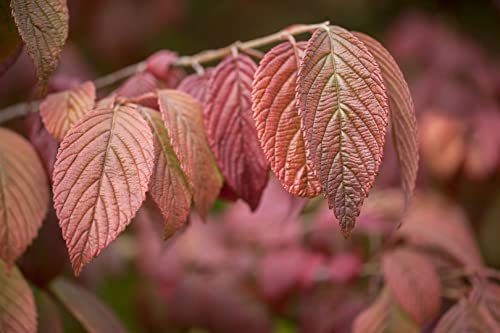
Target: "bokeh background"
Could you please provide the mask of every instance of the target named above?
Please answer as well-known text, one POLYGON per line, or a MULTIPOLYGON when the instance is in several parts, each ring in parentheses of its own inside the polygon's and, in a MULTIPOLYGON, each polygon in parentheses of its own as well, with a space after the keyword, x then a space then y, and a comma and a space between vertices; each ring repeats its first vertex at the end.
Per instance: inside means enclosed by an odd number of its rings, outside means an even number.
MULTIPOLYGON (((414 97, 419 127, 420 167, 417 192, 406 218, 436 230, 449 220, 464 222, 476 243, 487 266, 499 269, 500 263, 500 1, 491 0, 251 0, 68 0, 70 12, 70 38, 64 49, 60 65, 51 83, 53 90, 69 81, 92 79, 141 60, 159 49, 171 49, 183 55, 269 34, 289 25, 326 21, 375 36, 390 50, 404 71, 414 97)), ((167 242, 161 241, 161 219, 153 205, 147 204, 129 228, 85 270, 79 281, 109 305, 131 332, 326 332, 349 332, 354 317, 369 304, 376 292, 380 277, 372 276, 370 263, 400 220, 402 201, 396 162, 392 146, 388 145, 377 183, 364 208, 353 237, 347 241, 342 238, 332 214, 320 200, 305 201, 290 197, 272 178, 257 212, 252 214, 243 203, 219 200, 208 222, 204 225, 194 215, 185 231, 167 242)), ((19 262, 24 273, 34 285, 45 286, 57 275, 72 276, 54 212, 44 223, 39 237, 19 262)), ((24 50, 15 65, 0 78, 0 107, 31 98, 36 84, 34 68, 24 50)), ((36 115, 8 123, 32 139, 50 169, 56 147, 44 133, 36 115)), ((84 331, 69 315, 63 314, 66 332, 84 331)))

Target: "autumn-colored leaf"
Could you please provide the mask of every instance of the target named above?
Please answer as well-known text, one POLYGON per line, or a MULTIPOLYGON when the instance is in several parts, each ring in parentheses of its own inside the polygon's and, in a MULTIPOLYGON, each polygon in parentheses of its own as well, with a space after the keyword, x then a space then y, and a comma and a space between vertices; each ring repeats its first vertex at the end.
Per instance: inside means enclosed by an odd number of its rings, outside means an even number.
POLYGON ((121 96, 128 97, 136 97, 143 94, 150 92, 154 92, 157 87, 157 81, 155 77, 151 73, 147 72, 141 72, 134 75, 129 78, 117 89, 116 94, 121 96))
POLYGON ((411 250, 402 248, 385 253, 382 257, 382 269, 388 288, 396 301, 411 317, 417 323, 422 325, 428 322, 438 315, 441 305, 441 288, 440 279, 430 260, 423 255, 411 250))
POLYGON ((191 190, 189 183, 172 148, 169 137, 160 113, 154 110, 144 107, 140 107, 139 109, 151 128, 153 135, 155 159, 155 165, 149 186, 149 191, 153 199, 160 209, 165 220, 165 229, 164 234, 166 239, 170 237, 185 224, 189 215, 192 197, 191 190))
POLYGON ((189 94, 195 98, 201 103, 205 103, 206 99, 209 81, 214 72, 214 68, 207 68, 203 74, 194 73, 184 78, 177 88, 179 90, 189 94))
POLYGON ((354 320, 352 332, 357 333, 418 333, 420 331, 416 324, 395 304, 393 302, 392 296, 387 289, 383 289, 374 303, 358 315, 358 317, 354 320))
POLYGON ((48 186, 46 173, 35 151, 28 141, 13 131, 0 127, 0 258, 9 264, 13 263, 23 252, 36 236, 48 209, 48 186))
POLYGON ((398 65, 390 53, 377 41, 368 35, 357 32, 352 33, 365 44, 379 65, 387 90, 389 101, 390 121, 392 128, 392 135, 401 175, 402 187, 405 194, 406 205, 414 191, 418 168, 418 156, 417 129, 416 119, 412 97, 409 88, 401 71, 398 65))
POLYGON ((297 90, 299 107, 306 146, 321 183, 323 192, 328 199, 329 207, 333 209, 345 236, 349 235, 354 225, 362 204, 373 184, 381 162, 388 119, 388 111, 387 98, 380 70, 375 60, 361 41, 342 28, 333 25, 332 27, 317 29, 309 41, 299 70, 297 90))
POLYGON ((19 0, 11 0, 11 6, 13 15, 20 34, 26 45, 28 52, 34 63, 36 68, 41 87, 41 91, 44 92, 49 78, 56 68, 59 58, 61 52, 68 35, 68 22, 69 18, 66 0, 35 0, 31 1, 19 0))
POLYGON ((121 322, 116 317, 109 307, 104 304, 90 292, 79 286, 65 279, 57 279, 51 286, 51 290, 66 308, 82 325, 89 333, 123 333, 127 331, 121 322))
POLYGON ((0 332, 5 333, 33 333, 37 332, 37 318, 35 304, 32 292, 27 282, 16 267, 8 268, 6 264, 0 260, 0 332))
POLYGON ((43 122, 46 128, 53 137, 62 142, 62 140, 70 128, 85 114, 93 109, 96 96, 96 90, 94 84, 90 81, 88 81, 72 89, 48 95, 40 105, 40 113, 43 122))
POLYGON ((35 289, 34 291, 37 313, 38 321, 38 325, 37 332, 44 333, 64 333, 64 329, 59 310, 57 305, 50 295, 44 291, 35 289))
POLYGON ((297 72, 307 42, 293 43, 286 42, 278 45, 269 51, 261 61, 254 78, 252 95, 254 116, 259 140, 272 169, 285 188, 294 195, 310 197, 318 195, 321 191, 321 185, 314 172, 307 160, 302 131, 300 127, 300 121, 295 95, 297 72))
POLYGON ((147 123, 137 111, 135 106, 117 104, 112 108, 96 109, 88 113, 71 128, 61 143, 54 169, 53 181, 54 203, 75 273, 78 275, 84 266, 123 231, 143 202, 154 164, 154 151, 151 131, 147 123))
POLYGON ((478 309, 487 322, 489 326, 495 328, 496 332, 500 332, 500 286, 489 281, 480 281, 474 283, 472 290, 469 296, 469 300, 478 306, 478 309))
POLYGON ((203 219, 205 219, 210 209, 218 196, 223 183, 222 177, 218 169, 214 158, 207 141, 203 121, 203 110, 201 104, 193 97, 185 93, 179 91, 166 89, 158 91, 158 97, 160 108, 166 129, 170 138, 172 146, 180 162, 181 167, 188 179, 193 190, 193 197, 195 206, 203 219))
POLYGON ((458 303, 450 308, 443 316, 435 328, 434 333, 473 333, 496 332, 489 326, 479 310, 478 306, 466 299, 461 299, 458 303))
POLYGON ((239 54, 228 56, 217 66, 209 84, 205 112, 205 123, 209 142, 218 163, 227 182, 235 193, 249 204, 252 209, 257 209, 263 191, 268 180, 268 163, 262 151, 257 136, 257 132, 251 109, 251 87, 256 67, 255 63, 246 55, 239 54))
POLYGON ((170 68, 174 62, 177 58, 177 54, 169 50, 160 50, 152 55, 147 59, 146 64, 147 71, 151 73, 158 78, 164 80, 168 80, 170 68))

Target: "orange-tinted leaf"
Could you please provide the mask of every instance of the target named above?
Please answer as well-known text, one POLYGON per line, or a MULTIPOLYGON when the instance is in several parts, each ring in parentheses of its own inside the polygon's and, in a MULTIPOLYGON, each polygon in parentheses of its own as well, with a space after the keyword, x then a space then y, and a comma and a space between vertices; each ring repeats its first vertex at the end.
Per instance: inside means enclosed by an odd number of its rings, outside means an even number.
POLYGON ((119 321, 111 310, 95 296, 91 293, 83 288, 71 282, 64 279, 57 279, 51 286, 51 290, 72 315, 76 318, 89 333, 107 333, 111 332, 115 333, 128 332, 120 321, 119 321))
POLYGON ((202 75, 195 73, 190 75, 183 79, 183 80, 177 88, 179 90, 189 94, 194 97, 203 104, 206 100, 207 92, 209 81, 214 72, 214 68, 207 68, 202 75))
POLYGON ((258 136, 266 157, 278 179, 289 192, 295 195, 310 197, 318 195, 321 191, 321 185, 310 165, 307 161, 303 135, 300 126, 300 121, 295 95, 297 72, 306 43, 291 44, 287 42, 280 44, 269 51, 261 61, 253 82, 253 89, 252 94, 254 115, 258 136))
POLYGON ((226 181, 235 193, 249 204, 253 210, 257 207, 268 179, 268 164, 260 146, 257 136, 257 132, 251 109, 251 87, 256 67, 255 63, 246 55, 239 54, 226 57, 217 67, 210 81, 205 111, 205 123, 209 142, 226 181))
POLYGON ((165 220, 165 238, 171 237, 176 231, 182 227, 187 220, 190 210, 192 197, 191 190, 189 183, 172 148, 169 137, 160 113, 154 110, 144 107, 140 107, 141 112, 149 124, 153 134, 155 158, 155 165, 149 186, 149 191, 153 199, 160 209, 165 220))
POLYGON ((35 150, 24 138, 14 132, 4 128, 0 128, 0 258, 10 264, 14 262, 23 252, 36 236, 48 209, 48 186, 46 174, 35 150))
POLYGON ((38 327, 37 332, 44 333, 64 333, 64 329, 63 325, 58 308, 51 296, 44 291, 35 289, 34 289, 38 321, 38 327))
POLYGON ((422 325, 433 319, 439 312, 441 305, 441 286, 439 277, 430 260, 422 254, 404 248, 385 253, 382 257, 382 269, 388 288, 396 301, 418 324, 422 325))
POLYGON ((45 91, 47 82, 50 76, 54 71, 57 65, 60 55, 68 34, 68 22, 69 18, 66 0, 34 0, 30 1, 20 0, 11 0, 11 6, 14 18, 20 34, 26 45, 29 54, 35 65, 40 83, 42 92, 45 91))
POLYGON ((393 302, 392 296, 388 290, 384 289, 373 304, 359 314, 357 318, 354 320, 352 332, 357 333, 416 333, 420 331, 413 321, 395 304, 393 302))
POLYGON ((46 128, 53 137, 60 141, 62 140, 70 128, 85 114, 93 109, 96 96, 96 90, 94 84, 88 81, 75 88, 61 92, 48 95, 40 105, 40 113, 43 122, 46 128))
POLYGON ((345 236, 350 234, 364 200, 373 184, 381 162, 388 119, 388 111, 387 98, 380 70, 375 60, 364 44, 349 32, 339 27, 333 26, 316 30, 308 43, 298 76, 297 96, 306 146, 321 183, 323 192, 328 199, 329 207, 333 209, 345 236))
POLYGON ((222 177, 218 169, 214 158, 207 141, 203 121, 203 110, 201 104, 193 97, 185 93, 174 90, 158 90, 158 98, 161 112, 163 117, 164 123, 171 141, 172 146, 180 162, 181 167, 189 180, 193 191, 193 197, 195 206, 203 219, 205 219, 210 209, 218 196, 223 183, 222 177))
POLYGON ((151 131, 147 123, 136 110, 134 105, 118 105, 112 108, 96 109, 88 113, 71 129, 62 141, 54 168, 53 183, 54 203, 75 273, 78 275, 84 266, 123 231, 143 202, 154 164, 154 151, 151 131))
POLYGON ((440 320, 433 333, 475 333, 496 332, 489 326, 479 310, 478 306, 466 299, 461 299, 458 303, 449 309, 440 320))
POLYGON ((37 318, 35 304, 32 292, 29 286, 19 271, 16 267, 11 268, 7 268, 6 264, 0 260, 0 332, 5 333, 35 333, 37 330, 37 318))
POLYGON ((409 88, 401 71, 398 65, 390 53, 377 41, 371 37, 362 33, 354 32, 353 34, 365 44, 378 63, 386 86, 389 100, 390 121, 392 128, 393 139, 401 175, 402 186, 407 204, 414 191, 418 168, 418 155, 417 128, 416 119, 412 97, 409 88))

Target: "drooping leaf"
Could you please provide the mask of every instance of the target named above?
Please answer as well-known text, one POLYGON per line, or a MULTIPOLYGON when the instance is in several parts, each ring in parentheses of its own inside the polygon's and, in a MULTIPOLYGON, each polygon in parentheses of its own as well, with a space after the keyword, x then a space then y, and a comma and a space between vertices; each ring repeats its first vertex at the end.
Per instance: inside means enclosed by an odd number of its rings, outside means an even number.
POLYGON ((416 324, 393 302, 392 296, 388 290, 384 289, 372 305, 358 315, 353 324, 353 333, 416 333, 420 331, 416 324))
POLYGON ((140 107, 139 109, 151 128, 153 134, 155 158, 155 165, 149 186, 149 191, 153 199, 160 209, 165 220, 164 237, 169 238, 184 225, 189 215, 192 197, 191 190, 189 183, 172 148, 169 137, 160 113, 154 110, 144 107, 140 107))
POLYGON ((35 304, 32 292, 24 278, 16 267, 8 268, 6 264, 0 260, 0 332, 5 333, 35 333, 37 330, 37 318, 35 304))
POLYGON ((9 264, 13 263, 23 252, 36 236, 48 209, 48 185, 45 171, 35 151, 29 142, 13 131, 0 127, 0 258, 9 264))
POLYGON ((321 185, 306 157, 306 153, 297 105, 295 92, 297 73, 306 43, 302 42, 296 44, 288 43, 280 44, 269 51, 261 61, 253 82, 252 98, 253 102, 253 110, 258 136, 262 147, 271 168, 285 188, 294 195, 310 197, 318 195, 321 191, 321 185))
POLYGON ((218 196, 223 183, 222 177, 218 169, 214 158, 207 141, 203 121, 203 110, 201 104, 193 97, 185 93, 179 91, 166 89, 158 91, 158 99, 164 123, 171 141, 172 146, 180 162, 181 167, 188 179, 193 190, 193 197, 195 206, 203 219, 205 219, 210 209, 218 196))
POLYGON ((316 30, 308 43, 298 76, 297 89, 299 108, 306 147, 321 182, 323 192, 329 203, 329 207, 333 209, 345 236, 349 235, 354 225, 362 204, 373 184, 381 161, 388 118, 387 98, 380 70, 375 60, 364 44, 349 32, 336 26, 316 30))
POLYGON ((409 88, 401 71, 398 65, 390 53, 377 41, 368 35, 357 32, 352 33, 365 44, 379 65, 387 90, 389 101, 390 122, 392 127, 392 135, 401 175, 402 187, 405 194, 406 205, 414 191, 418 168, 418 159, 417 124, 412 97, 409 88))
POLYGON ((31 1, 19 0, 11 0, 11 6, 13 15, 20 34, 35 65, 40 83, 41 91, 44 92, 49 78, 56 68, 59 58, 61 52, 68 35, 68 22, 69 18, 66 0, 35 0, 31 1))
POLYGON ((110 333, 108 332, 118 333, 127 332, 122 323, 118 320, 113 312, 103 303, 91 293, 83 288, 67 280, 61 278, 55 281, 51 286, 51 290, 72 315, 76 318, 89 333, 110 333))
POLYGON ((177 88, 179 90, 189 94, 195 98, 201 103, 204 104, 206 100, 207 93, 209 81, 214 72, 214 68, 207 68, 202 75, 195 73, 190 75, 183 79, 183 80, 177 88))
POLYGON ((440 320, 434 331, 436 333, 474 333, 495 332, 487 323, 476 305, 466 299, 461 299, 458 303, 450 308, 443 316, 440 320))
POLYGON ((40 113, 43 122, 46 128, 53 137, 62 142, 62 140, 70 128, 85 114, 93 109, 96 96, 96 90, 94 84, 90 81, 88 81, 72 89, 48 95, 40 105, 40 113))
POLYGON ((96 109, 88 113, 71 128, 61 143, 54 169, 53 181, 54 203, 75 273, 78 275, 83 267, 87 264, 124 230, 144 200, 154 161, 154 151, 151 131, 147 123, 136 110, 135 105, 126 105, 118 104, 111 108, 96 109))
POLYGON ((251 87, 256 67, 255 63, 246 55, 239 54, 226 57, 216 68, 210 81, 207 96, 205 112, 205 122, 209 143, 224 176, 231 189, 240 197, 247 202, 252 209, 256 209, 268 179, 268 164, 260 146, 257 136, 257 132, 251 109, 251 87))
POLYGON ((441 305, 441 285, 439 277, 430 260, 423 255, 411 250, 402 248, 385 253, 382 257, 382 271, 388 287, 395 300, 411 317, 417 323, 422 325, 428 322, 438 315, 441 305))
POLYGON ((37 313, 38 321, 38 325, 37 332, 44 333, 64 333, 64 329, 59 310, 57 306, 51 296, 44 291, 35 289, 35 297, 37 313))

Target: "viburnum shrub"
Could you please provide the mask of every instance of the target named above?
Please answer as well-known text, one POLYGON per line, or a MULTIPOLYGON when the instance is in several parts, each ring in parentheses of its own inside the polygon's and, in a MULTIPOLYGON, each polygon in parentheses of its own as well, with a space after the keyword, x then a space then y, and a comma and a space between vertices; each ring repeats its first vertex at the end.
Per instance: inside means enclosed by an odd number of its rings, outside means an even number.
MULTIPOLYGON (((363 203, 374 183, 382 160, 386 135, 389 127, 400 169, 405 206, 414 192, 418 163, 416 123, 412 99, 406 82, 396 62, 385 48, 370 36, 327 23, 291 26, 268 36, 189 56, 179 56, 171 50, 161 50, 144 61, 93 81, 61 80, 60 87, 49 82, 68 34, 68 11, 64 0, 25 1, 11 0, 11 12, 2 1, 1 9, 11 42, 2 59, 0 72, 5 71, 19 53, 21 38, 36 67, 42 99, 28 104, 22 103, 0 111, 0 123, 31 111, 39 113, 44 127, 59 143, 55 163, 51 162, 50 148, 58 145, 32 140, 34 144, 48 150, 43 164, 30 142, 10 129, 0 127, 0 332, 36 332, 36 313, 32 292, 14 263, 35 238, 46 215, 51 197, 74 272, 76 276, 126 228, 141 207, 148 193, 161 211, 164 222, 164 238, 169 238, 186 225, 193 204, 201 219, 205 221, 217 198, 241 198, 253 212, 258 209, 271 169, 282 187, 293 196, 309 198, 324 195, 346 239, 351 234, 363 203), (105 95, 106 88, 127 79, 118 89, 105 95), (258 48, 273 46, 265 55, 258 48), (193 73, 187 76, 182 68, 193 68, 193 73), (52 175, 47 180, 45 167, 52 175)), ((416 249, 393 245, 382 255, 381 264, 387 285, 371 311, 357 321, 358 331, 366 332, 380 312, 389 317, 387 305, 394 298, 419 326, 436 317, 441 305, 439 277, 431 261, 416 249), (417 300, 406 298, 414 286, 422 292, 417 300), (420 279, 414 267, 419 267, 425 275, 420 279), (435 298, 424 298, 427 287, 435 298)), ((41 302, 49 302, 55 296, 93 332, 116 332, 124 330, 114 319, 106 321, 109 311, 100 304, 93 307, 81 305, 97 303, 91 294, 68 281, 58 279, 52 286, 52 295, 44 295, 41 302)), ((439 327, 468 326, 468 320, 458 324, 452 319, 466 311, 472 301, 462 298, 439 327)), ((398 231, 402 240, 433 249, 433 242, 419 244, 412 237, 422 237, 417 230, 405 234, 410 227, 398 231)), ((470 275, 486 279, 495 274, 474 261, 470 275)), ((358 273, 360 259, 356 257, 353 270, 331 279, 347 280, 358 273)), ((478 303, 485 289, 478 283, 472 293, 478 303)), ((489 312, 483 325, 493 325, 495 320, 489 312)), ((300 282, 309 283, 313 278, 301 275, 300 282)), ((36 138, 42 124, 35 125, 33 134, 36 138)), ((456 244, 447 244, 453 257, 456 244)))

